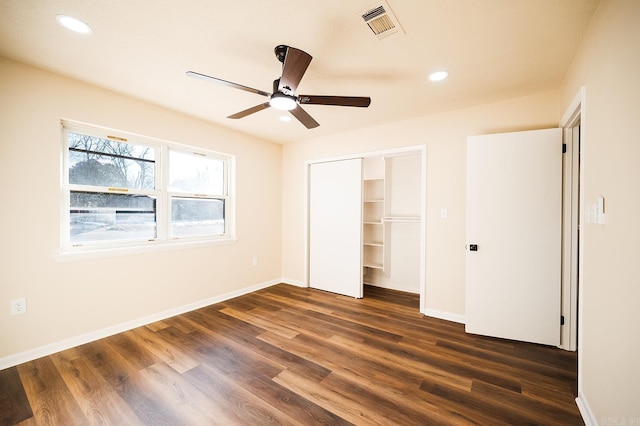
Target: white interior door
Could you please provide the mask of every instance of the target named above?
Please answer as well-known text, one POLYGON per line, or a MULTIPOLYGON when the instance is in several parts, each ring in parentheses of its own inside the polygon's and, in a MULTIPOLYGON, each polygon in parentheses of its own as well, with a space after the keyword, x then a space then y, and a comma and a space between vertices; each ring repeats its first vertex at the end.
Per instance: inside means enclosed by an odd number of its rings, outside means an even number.
POLYGON ((314 288, 358 298, 362 298, 362 158, 311 164, 310 171, 309 242, 309 285, 314 288))
POLYGON ((562 129, 543 130, 469 137, 467 141, 467 219, 466 286, 466 331, 471 333, 558 346, 560 342, 562 155, 562 129))

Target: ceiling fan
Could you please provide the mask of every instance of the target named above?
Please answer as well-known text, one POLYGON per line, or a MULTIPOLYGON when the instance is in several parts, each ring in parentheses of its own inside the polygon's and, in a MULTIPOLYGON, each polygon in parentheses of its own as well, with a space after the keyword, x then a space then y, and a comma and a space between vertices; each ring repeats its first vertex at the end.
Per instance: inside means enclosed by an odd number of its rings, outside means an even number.
POLYGON ((221 84, 270 98, 268 102, 263 103, 229 116, 230 119, 239 119, 270 107, 288 111, 308 129, 318 127, 319 123, 304 110, 300 105, 326 105, 360 107, 368 107, 371 101, 370 97, 325 96, 309 95, 295 95, 295 91, 312 59, 310 55, 302 50, 284 45, 279 45, 274 49, 277 59, 283 64, 281 77, 273 81, 273 93, 267 92, 192 71, 185 72, 187 76, 215 82, 221 84))

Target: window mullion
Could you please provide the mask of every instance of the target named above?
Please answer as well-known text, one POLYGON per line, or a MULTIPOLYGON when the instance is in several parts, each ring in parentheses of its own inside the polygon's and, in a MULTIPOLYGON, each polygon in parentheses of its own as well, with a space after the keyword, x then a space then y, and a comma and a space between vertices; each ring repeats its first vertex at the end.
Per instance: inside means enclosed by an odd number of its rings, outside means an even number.
POLYGON ((168 197, 168 193, 167 189, 169 182, 168 148, 164 145, 159 148, 159 165, 157 165, 156 186, 159 190, 157 214, 157 229, 158 239, 165 242, 169 237, 169 233, 170 203, 168 197))
POLYGON ((231 236, 236 236, 236 217, 235 213, 236 209, 236 190, 235 185, 236 183, 235 178, 236 162, 235 157, 228 157, 225 161, 225 195, 227 198, 225 202, 226 209, 225 214, 225 234, 231 236))

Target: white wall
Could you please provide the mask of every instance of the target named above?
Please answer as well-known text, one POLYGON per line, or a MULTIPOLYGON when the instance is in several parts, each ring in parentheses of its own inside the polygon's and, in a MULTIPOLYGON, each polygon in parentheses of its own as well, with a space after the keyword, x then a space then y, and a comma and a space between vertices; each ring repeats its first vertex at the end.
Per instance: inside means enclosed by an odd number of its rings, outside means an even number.
POLYGON ((304 161, 320 158, 385 150, 400 147, 422 145, 427 145, 427 219, 426 276, 426 308, 431 311, 444 313, 463 318, 465 302, 464 270, 465 266, 465 187, 466 137, 472 135, 553 127, 557 127, 560 116, 558 108, 558 93, 554 91, 513 100, 394 123, 303 143, 285 144, 283 150, 283 253, 282 276, 293 282, 304 282, 304 161), (441 208, 447 208, 449 215, 447 220, 440 219, 441 208))
POLYGON ((0 230, 2 253, 0 260, 0 361, 37 348, 98 330, 278 279, 281 265, 281 146, 236 133, 168 110, 8 60, 0 58, 0 173, 2 204, 0 211, 0 230), (237 233, 240 241, 232 245, 206 247, 56 264, 53 257, 59 248, 60 200, 61 117, 237 155, 237 233), (26 296, 28 313, 16 316, 10 316, 10 300, 26 296), (250 266, 253 255, 259 257, 258 267, 250 266))
POLYGON ((589 408, 594 420, 602 424, 640 424, 640 318, 640 263, 638 259, 640 196, 640 137, 638 131, 638 120, 640 116, 640 0, 604 0, 593 19, 562 88, 562 107, 567 108, 581 86, 585 86, 586 99, 582 131, 583 150, 582 165, 584 176, 584 202, 595 203, 598 196, 605 198, 606 225, 584 225, 584 242, 583 285, 580 291, 582 320, 580 324, 579 365, 581 399, 589 408))

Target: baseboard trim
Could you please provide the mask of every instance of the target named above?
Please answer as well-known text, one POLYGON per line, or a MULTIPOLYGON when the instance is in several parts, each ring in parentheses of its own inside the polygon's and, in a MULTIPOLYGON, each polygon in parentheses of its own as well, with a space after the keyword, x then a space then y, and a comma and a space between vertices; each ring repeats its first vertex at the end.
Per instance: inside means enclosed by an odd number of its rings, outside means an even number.
POLYGON ((9 356, 0 358, 0 370, 68 349, 138 327, 198 309, 269 287, 282 282, 279 278, 237 290, 164 311, 137 319, 118 324, 98 330, 73 337, 39 347, 9 356))
POLYGON ((583 420, 586 426, 598 426, 598 423, 590 407, 584 394, 580 390, 576 399, 576 403, 578 407, 583 420))
POLYGON ((466 323, 466 319, 464 315, 457 314, 441 311, 430 309, 425 309, 423 313, 427 316, 454 322, 464 324, 466 323))
POLYGON ((281 282, 285 284, 289 284, 295 286, 305 288, 307 288, 307 286, 304 281, 287 278, 281 278, 280 281, 281 282))

